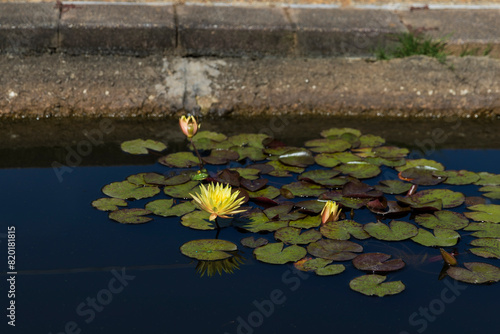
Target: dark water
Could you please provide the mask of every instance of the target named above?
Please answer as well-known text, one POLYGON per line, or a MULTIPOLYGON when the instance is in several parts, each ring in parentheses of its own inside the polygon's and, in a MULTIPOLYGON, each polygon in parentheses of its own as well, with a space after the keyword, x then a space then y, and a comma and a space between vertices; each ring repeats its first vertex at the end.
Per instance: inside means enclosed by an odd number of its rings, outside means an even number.
MULTIPOLYGON (((253 259, 251 250, 241 247, 246 262, 232 274, 199 277, 195 270, 196 263, 180 254, 179 247, 189 240, 215 237, 215 231, 195 231, 182 226, 179 219, 155 217, 151 223, 136 226, 114 223, 107 218, 107 214, 93 209, 89 203, 102 196, 100 189, 107 183, 123 180, 131 174, 150 171, 164 173, 166 167, 156 164, 107 167, 75 167, 60 180, 51 168, 11 168, 0 170, 2 214, 0 221, 0 255, 2 272, 0 302, 4 313, 1 333, 28 333, 270 333, 478 333, 495 332, 500 324, 497 316, 500 284, 476 286, 460 283, 448 278, 438 281, 442 261, 430 262, 428 258, 439 254, 438 250, 417 245, 411 241, 390 243, 373 240, 359 241, 367 251, 382 251, 405 259, 408 267, 389 275, 389 281, 402 280, 407 287, 403 293, 385 298, 367 297, 349 289, 348 281, 363 274, 347 262, 345 272, 337 276, 323 277, 296 271, 292 266, 263 264, 253 259), (16 328, 8 327, 6 317, 8 304, 6 276, 7 226, 16 226, 16 328)), ((448 169, 462 169, 500 173, 500 149, 445 149, 429 152, 424 157, 442 162, 448 169)), ((459 262, 479 261, 498 265, 498 260, 487 260, 466 253, 471 236, 464 236, 459 244, 459 262)), ((219 238, 238 243, 245 235, 231 228, 222 229, 219 238)), ((448 187, 471 196, 478 195, 477 186, 448 187)), ((363 223, 375 220, 366 209, 357 211, 356 220, 363 223)), ((146 201, 136 201, 133 206, 142 207, 146 201)), ((272 240, 272 233, 263 236, 272 240)), ((463 206, 456 211, 464 212, 463 206)))

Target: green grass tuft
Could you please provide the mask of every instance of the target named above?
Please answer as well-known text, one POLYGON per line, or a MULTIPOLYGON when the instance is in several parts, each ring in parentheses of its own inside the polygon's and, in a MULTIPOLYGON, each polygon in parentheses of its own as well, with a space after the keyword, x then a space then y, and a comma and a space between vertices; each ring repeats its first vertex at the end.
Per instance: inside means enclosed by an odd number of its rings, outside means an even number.
POLYGON ((414 34, 415 33, 403 33, 397 36, 398 40, 398 44, 393 50, 378 49, 376 52, 377 59, 382 60, 386 60, 396 58, 402 58, 417 55, 423 55, 436 58, 441 63, 445 63, 447 55, 445 51, 446 44, 443 40, 434 41, 432 38, 414 34))

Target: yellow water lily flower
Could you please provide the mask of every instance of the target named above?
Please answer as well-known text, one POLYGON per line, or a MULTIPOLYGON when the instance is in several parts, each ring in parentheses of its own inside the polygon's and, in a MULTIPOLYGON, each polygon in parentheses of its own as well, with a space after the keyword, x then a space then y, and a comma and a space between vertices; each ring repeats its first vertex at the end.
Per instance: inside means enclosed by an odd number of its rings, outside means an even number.
POLYGON ((322 224, 324 224, 328 222, 337 221, 339 218, 341 211, 341 209, 339 209, 339 205, 335 202, 330 200, 326 202, 324 207, 321 213, 322 217, 322 224))
POLYGON ((245 209, 241 210, 237 210, 245 199, 243 198, 238 198, 240 192, 235 190, 232 194, 230 185, 225 186, 220 183, 215 184, 211 183, 206 188, 202 183, 200 186, 201 193, 197 194, 190 194, 198 206, 203 210, 211 214, 208 220, 213 221, 218 217, 225 218, 231 218, 227 216, 246 211, 245 209))
POLYGON ((197 132, 199 128, 199 126, 196 120, 193 116, 182 116, 179 121, 179 124, 183 133, 189 138, 192 138, 197 132))

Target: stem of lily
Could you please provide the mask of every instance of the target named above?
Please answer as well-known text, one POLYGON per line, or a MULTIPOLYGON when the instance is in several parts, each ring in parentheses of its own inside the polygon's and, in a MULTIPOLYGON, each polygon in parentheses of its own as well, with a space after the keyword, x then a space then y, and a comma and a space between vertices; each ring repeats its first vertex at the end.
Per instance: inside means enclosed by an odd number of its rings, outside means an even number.
POLYGON ((220 230, 220 225, 218 223, 218 217, 216 217, 215 220, 215 224, 218 230, 220 230))
POLYGON ((190 140, 194 150, 199 160, 199 162, 200 172, 203 168, 203 162, 201 157, 192 139, 192 137, 190 140))

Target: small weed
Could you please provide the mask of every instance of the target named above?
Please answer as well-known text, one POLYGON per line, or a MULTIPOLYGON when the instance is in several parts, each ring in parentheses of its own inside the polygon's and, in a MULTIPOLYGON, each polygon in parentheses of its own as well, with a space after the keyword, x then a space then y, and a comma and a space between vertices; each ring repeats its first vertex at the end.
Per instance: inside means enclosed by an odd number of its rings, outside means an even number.
MULTIPOLYGON (((469 50, 468 47, 466 47, 461 51, 460 56, 460 57, 471 56, 478 56, 480 50, 479 46, 478 48, 474 48, 469 50)), ((491 52, 493 48, 493 47, 491 43, 488 43, 486 47, 482 54, 482 56, 488 56, 491 52)))
POLYGON ((441 63, 445 63, 447 54, 445 51, 446 44, 443 40, 434 41, 432 38, 414 34, 415 33, 403 33, 397 36, 399 44, 394 49, 390 50, 378 49, 376 52, 377 59, 382 60, 386 60, 394 58, 402 58, 417 55, 423 55, 436 58, 441 63))

